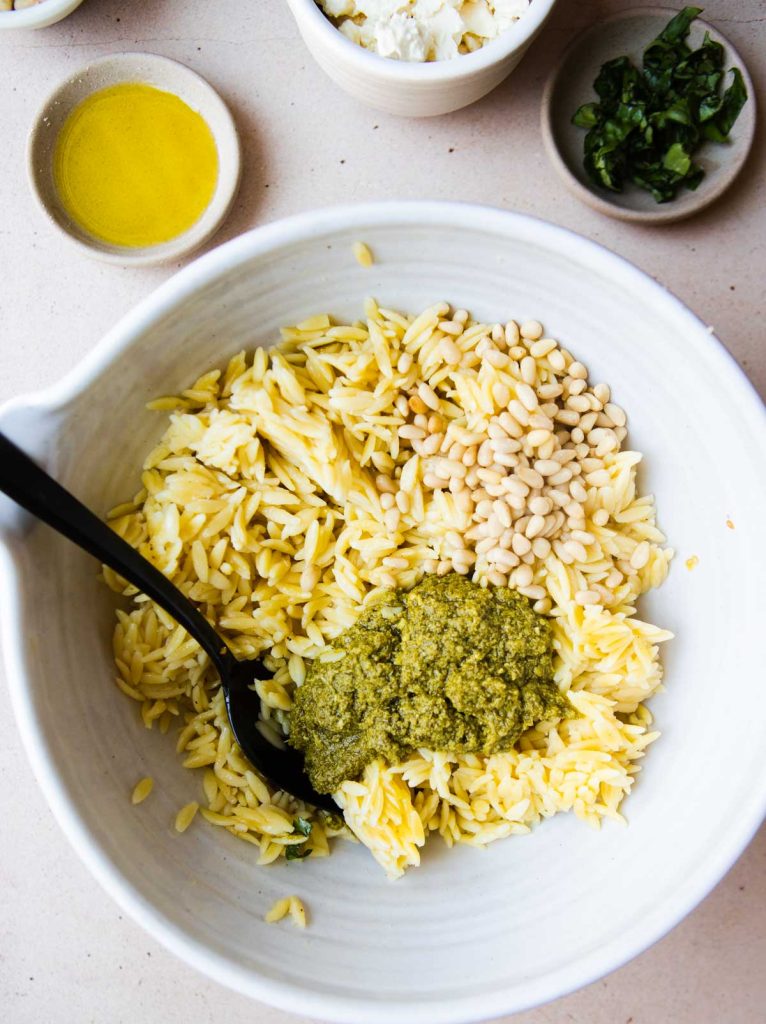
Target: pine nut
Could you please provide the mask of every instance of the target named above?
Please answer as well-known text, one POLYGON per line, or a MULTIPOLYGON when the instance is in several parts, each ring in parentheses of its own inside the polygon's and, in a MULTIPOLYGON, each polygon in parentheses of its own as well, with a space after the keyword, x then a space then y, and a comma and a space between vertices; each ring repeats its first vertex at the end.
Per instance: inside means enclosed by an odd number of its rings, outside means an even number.
POLYGON ((607 401, 604 406, 604 410, 606 414, 611 420, 614 425, 618 427, 624 427, 627 421, 626 414, 622 408, 612 403, 607 401))
POLYGON ((525 356, 520 363, 520 370, 523 381, 530 385, 535 384, 537 379, 537 364, 535 359, 531 356, 525 356))
POLYGON ((423 485, 433 490, 442 489, 447 486, 447 481, 432 472, 426 472, 423 476, 423 485))
POLYGON ((493 368, 502 369, 508 365, 508 356, 494 348, 490 348, 484 353, 484 358, 493 368))
POLYGON ((611 477, 608 471, 604 469, 600 469, 587 473, 585 477, 586 482, 592 486, 601 487, 609 485, 611 481, 611 477))
POLYGON ((504 337, 506 344, 509 348, 518 345, 520 334, 519 326, 515 321, 511 320, 506 323, 504 333, 504 337))
POLYGON ((535 341, 541 338, 543 334, 543 326, 537 320, 527 320, 522 323, 520 327, 520 333, 523 338, 527 340, 535 341))
POLYGON ((532 515, 529 520, 524 532, 528 539, 532 539, 542 532, 546 525, 545 518, 540 515, 532 515))
POLYGON ((533 571, 531 567, 527 565, 523 565, 516 569, 513 575, 513 581, 515 586, 520 587, 527 587, 531 585, 533 580, 533 571))
POLYGON ((524 534, 518 533, 514 533, 511 543, 512 550, 520 557, 521 557, 528 553, 533 547, 532 543, 524 534))
POLYGON ((381 474, 376 477, 376 485, 379 492, 389 492, 393 493, 397 490, 396 486, 391 478, 385 475, 381 474))
POLYGON ((557 348, 548 352, 548 361, 552 369, 558 373, 564 371, 566 367, 566 362, 564 356, 557 348))
MULTIPOLYGON (((520 381, 516 386, 516 394, 518 399, 527 412, 534 412, 539 407, 538 399, 532 387, 528 384, 520 381)), ((515 411, 509 404, 509 408, 512 413, 516 415, 515 411)))
MULTIPOLYGON (((444 361, 450 365, 455 366, 460 363, 462 356, 462 352, 456 343, 450 338, 444 338, 439 345, 439 350, 444 361)), ((457 334, 462 333, 462 328, 457 324, 458 329, 457 334)), ((444 329, 442 325, 439 326, 444 329)))
POLYGON ((550 352, 558 346, 555 340, 550 338, 542 338, 529 347, 531 354, 536 358, 543 358, 550 352))
POLYGON ((472 495, 468 489, 464 487, 455 496, 455 504, 461 512, 468 514, 472 512, 474 507, 472 495))
POLYGON ((581 395, 570 395, 565 402, 567 408, 578 413, 584 413, 590 410, 590 404, 587 398, 581 395))
POLYGON ((444 438, 444 434, 435 434, 425 438, 423 445, 423 452, 429 456, 436 454, 440 447, 444 438))
POLYGON ((536 470, 529 467, 519 466, 516 470, 516 476, 525 483, 534 488, 542 488, 544 481, 543 476, 536 470))
POLYGON ((549 555, 551 548, 550 542, 546 537, 539 536, 534 539, 532 545, 532 549, 534 556, 540 559, 545 559, 549 555))
POLYGON ((390 533, 394 533, 399 529, 400 519, 400 511, 394 507, 384 513, 384 523, 387 529, 390 533))
POLYGON ((650 546, 648 541, 641 541, 634 550, 630 558, 630 564, 635 570, 639 570, 645 567, 648 562, 650 554, 650 546))
POLYGON ((574 560, 578 562, 583 562, 587 561, 587 552, 584 546, 576 540, 567 540, 564 545, 567 551, 572 555, 574 560))
POLYGON ((439 400, 433 389, 427 383, 423 382, 418 386, 418 396, 423 404, 428 408, 434 410, 438 410, 440 406, 439 400))
POLYGON ((547 443, 552 439, 552 435, 550 431, 546 429, 532 429, 527 436, 527 439, 531 447, 538 448, 547 443))
POLYGON ((507 407, 511 397, 511 392, 507 385, 500 382, 495 382, 492 386, 491 390, 493 399, 496 405, 502 408, 507 407))
POLYGON ((498 499, 493 504, 493 509, 494 513, 505 528, 509 528, 512 524, 512 518, 510 510, 506 503, 498 499))

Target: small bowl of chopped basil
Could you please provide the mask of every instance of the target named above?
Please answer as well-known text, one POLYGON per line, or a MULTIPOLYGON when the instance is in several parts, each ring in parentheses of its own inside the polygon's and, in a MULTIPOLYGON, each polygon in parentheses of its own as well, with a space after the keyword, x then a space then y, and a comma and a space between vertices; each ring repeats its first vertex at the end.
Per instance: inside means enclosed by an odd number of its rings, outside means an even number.
POLYGON ((649 223, 671 222, 690 216, 718 198, 734 180, 747 158, 755 130, 755 105, 752 82, 738 52, 716 29, 698 18, 702 8, 688 6, 680 11, 660 7, 626 11, 596 24, 572 42, 546 86, 542 115, 543 136, 550 158, 568 186, 591 207, 622 220, 649 223))

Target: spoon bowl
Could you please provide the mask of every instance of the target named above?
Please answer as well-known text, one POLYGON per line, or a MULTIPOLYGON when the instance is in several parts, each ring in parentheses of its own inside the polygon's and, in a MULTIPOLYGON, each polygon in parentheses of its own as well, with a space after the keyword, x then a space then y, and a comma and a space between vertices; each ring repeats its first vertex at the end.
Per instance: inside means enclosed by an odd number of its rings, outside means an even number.
POLYGON ((337 809, 332 798, 315 792, 304 770, 303 755, 286 746, 278 750, 257 728, 261 707, 254 683, 268 673, 261 659, 238 660, 200 611, 162 573, 52 478, 0 432, 0 490, 36 517, 114 570, 162 607, 200 644, 218 673, 233 734, 243 753, 255 768, 278 788, 306 802, 327 810, 337 809))

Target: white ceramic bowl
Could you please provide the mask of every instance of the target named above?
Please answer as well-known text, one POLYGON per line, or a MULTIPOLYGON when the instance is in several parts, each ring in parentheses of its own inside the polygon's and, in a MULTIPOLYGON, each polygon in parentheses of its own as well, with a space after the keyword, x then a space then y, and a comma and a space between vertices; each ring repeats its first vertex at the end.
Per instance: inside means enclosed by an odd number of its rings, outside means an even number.
MULTIPOLYGON (((620 54, 629 56, 636 67, 641 67, 643 50, 664 28, 677 11, 670 8, 643 7, 618 12, 591 25, 574 40, 553 68, 545 88, 541 108, 541 131, 547 153, 563 182, 578 198, 600 212, 618 219, 648 225, 665 224, 694 215, 719 198, 736 179, 746 161, 753 142, 757 120, 755 88, 744 61, 731 43, 712 25, 697 18, 690 27, 689 44, 692 49, 700 46, 706 34, 724 47, 724 67, 738 67, 743 77, 748 98, 732 130, 729 142, 723 145, 706 142, 695 155, 695 161, 705 170, 705 177, 696 190, 682 189, 671 202, 657 204, 650 192, 628 184, 623 192, 615 193, 598 187, 590 180, 583 164, 585 131, 572 124, 573 113, 583 104, 597 98, 593 84, 602 64, 620 54)), ((727 74, 724 88, 730 80, 727 74)))
POLYGON ((241 177, 241 147, 236 125, 225 102, 208 82, 186 65, 159 54, 137 52, 107 55, 93 60, 73 73, 47 97, 32 126, 27 143, 27 175, 33 195, 49 224, 60 232, 81 251, 102 261, 127 266, 148 266, 179 259, 192 253, 210 239, 224 222, 236 197, 241 177), (92 93, 127 82, 139 82, 174 94, 202 117, 213 135, 218 157, 217 179, 212 197, 198 219, 180 235, 163 242, 146 246, 119 246, 93 236, 71 217, 62 203, 54 178, 54 159, 58 137, 72 111, 92 93))
POLYGON ((469 205, 391 202, 320 211, 268 225, 223 246, 182 271, 140 305, 59 386, 12 402, 0 410, 0 426, 99 512, 137 490, 141 458, 163 429, 164 416, 143 409, 148 398, 176 391, 241 348, 273 340, 279 327, 321 310, 356 319, 366 294, 411 312, 443 297, 486 318, 537 317, 591 368, 594 379, 608 381, 630 417, 630 442, 646 454, 642 485, 657 496, 660 521, 679 554, 666 584, 643 602, 642 614, 678 634, 665 652, 667 690, 651 702, 662 737, 650 750, 633 794, 626 803, 629 828, 609 823, 598 833, 568 815, 546 821, 530 835, 496 843, 485 851, 428 843, 423 866, 390 883, 362 846, 340 843, 330 859, 258 868, 252 848, 198 820, 183 837, 172 829, 177 808, 200 795, 200 779, 180 766, 171 737, 144 730, 133 706, 113 685, 110 645, 113 604, 88 557, 5 502, 0 508, 3 639, 15 712, 37 777, 69 838, 105 888, 160 941, 221 983, 296 1013, 356 1024, 452 1024, 500 1015, 555 997, 608 972, 655 941, 695 905, 729 868, 761 820, 766 804, 766 716, 762 713, 761 644, 766 432, 764 411, 741 371, 703 324, 661 286, 617 256, 563 229, 520 215, 469 205), (305 899, 313 922, 307 931, 265 925, 262 915, 275 899, 293 891, 305 899), (136 809, 129 802, 130 787, 145 774, 157 780, 152 798, 136 809), (362 270, 350 251, 357 238, 370 243, 377 263, 362 270), (692 553, 700 558, 693 573, 683 563, 692 553))
POLYGON ((0 12, 0 30, 35 29, 47 27, 63 19, 79 7, 83 0, 44 0, 35 6, 16 11, 0 12))
POLYGON ((516 67, 550 15, 557 0, 532 0, 529 10, 511 28, 479 50, 450 60, 425 63, 404 62, 379 56, 352 42, 336 29, 313 0, 287 0, 305 43, 319 64, 335 82, 351 95, 372 107, 394 114, 416 117, 439 115, 465 107, 489 93, 516 67))

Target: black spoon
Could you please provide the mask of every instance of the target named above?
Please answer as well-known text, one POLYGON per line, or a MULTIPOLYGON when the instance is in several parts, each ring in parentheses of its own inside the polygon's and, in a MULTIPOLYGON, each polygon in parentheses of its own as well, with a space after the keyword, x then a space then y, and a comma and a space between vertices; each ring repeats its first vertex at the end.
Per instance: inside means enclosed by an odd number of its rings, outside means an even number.
POLYGON ((269 676, 260 658, 244 661, 236 658, 223 640, 192 603, 157 569, 38 466, 0 432, 0 490, 25 509, 121 575, 164 609, 197 641, 209 657, 219 675, 232 731, 245 756, 276 787, 324 810, 338 810, 332 798, 315 792, 305 772, 302 754, 288 747, 281 751, 269 743, 256 727, 260 710, 260 698, 251 687, 254 681, 269 676))

